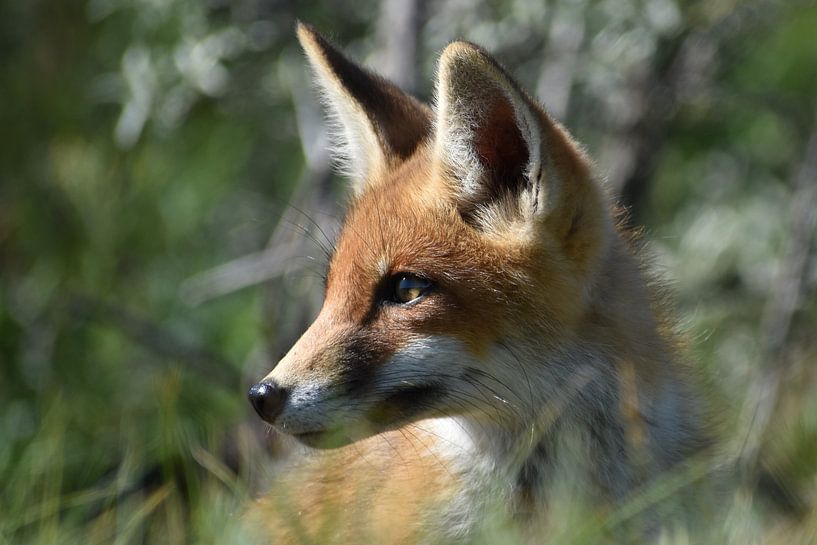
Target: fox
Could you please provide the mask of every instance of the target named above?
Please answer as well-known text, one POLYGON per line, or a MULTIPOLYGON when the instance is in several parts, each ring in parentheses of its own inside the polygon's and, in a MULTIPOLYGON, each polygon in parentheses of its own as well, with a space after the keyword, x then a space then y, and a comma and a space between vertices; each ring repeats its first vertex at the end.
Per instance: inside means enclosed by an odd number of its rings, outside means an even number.
MULTIPOLYGON (((562 523, 557 496, 587 500, 596 521, 708 448, 706 409, 693 367, 681 357, 675 327, 640 255, 640 248, 582 146, 484 49, 467 41, 450 42, 438 58, 433 104, 426 104, 346 56, 312 26, 298 22, 296 32, 335 128, 333 155, 352 185, 350 201, 328 264, 321 311, 293 347, 247 394, 256 413, 279 435, 302 447, 278 476, 270 492, 254 505, 251 516, 270 543, 470 543, 495 519, 515 534, 512 542, 542 543, 562 523)), ((655 534, 663 516, 656 508, 639 531, 639 538, 655 534)))

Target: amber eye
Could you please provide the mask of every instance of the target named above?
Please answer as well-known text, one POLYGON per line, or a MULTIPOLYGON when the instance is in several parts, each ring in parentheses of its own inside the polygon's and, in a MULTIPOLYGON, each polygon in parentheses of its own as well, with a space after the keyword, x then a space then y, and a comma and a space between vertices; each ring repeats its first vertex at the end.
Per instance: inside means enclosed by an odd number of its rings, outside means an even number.
POLYGON ((406 274, 396 276, 396 281, 394 291, 394 301, 401 303, 408 303, 417 299, 424 295, 433 285, 429 280, 412 275, 406 274))

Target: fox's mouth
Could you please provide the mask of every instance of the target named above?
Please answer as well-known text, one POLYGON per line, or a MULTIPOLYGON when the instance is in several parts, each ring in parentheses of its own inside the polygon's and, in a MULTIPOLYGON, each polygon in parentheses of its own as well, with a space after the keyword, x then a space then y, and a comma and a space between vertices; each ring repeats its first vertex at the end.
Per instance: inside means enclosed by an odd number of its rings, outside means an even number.
POLYGON ((329 449, 338 448, 346 445, 354 441, 339 430, 319 430, 295 434, 291 435, 299 442, 309 447, 321 449, 329 449))
POLYGON ((308 431, 296 431, 279 430, 283 433, 292 437, 303 445, 313 448, 320 449, 333 449, 345 446, 354 442, 372 436, 380 430, 375 430, 369 422, 358 422, 357 423, 341 425, 336 423, 323 428, 315 429, 308 431))
POLYGON ((444 388, 435 384, 425 384, 423 385, 412 385, 398 389, 368 411, 365 418, 361 422, 296 433, 281 430, 306 446, 319 449, 332 449, 342 447, 357 441, 400 426, 419 418, 428 411, 434 398, 439 398, 444 392, 444 388))
POLYGON ((388 395, 369 415, 369 419, 381 427, 396 427, 418 418, 429 410, 445 393, 445 388, 436 383, 426 383, 422 384, 407 384, 388 395))

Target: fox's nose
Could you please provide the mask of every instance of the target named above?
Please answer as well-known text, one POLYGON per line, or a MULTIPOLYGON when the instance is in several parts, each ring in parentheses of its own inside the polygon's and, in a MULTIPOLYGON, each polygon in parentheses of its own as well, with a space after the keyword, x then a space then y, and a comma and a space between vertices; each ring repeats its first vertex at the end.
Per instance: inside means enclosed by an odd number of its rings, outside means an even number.
POLYGON ((287 392, 285 388, 271 382, 259 382, 250 387, 248 393, 248 397, 254 409, 262 419, 269 423, 273 423, 282 410, 287 398, 287 392))

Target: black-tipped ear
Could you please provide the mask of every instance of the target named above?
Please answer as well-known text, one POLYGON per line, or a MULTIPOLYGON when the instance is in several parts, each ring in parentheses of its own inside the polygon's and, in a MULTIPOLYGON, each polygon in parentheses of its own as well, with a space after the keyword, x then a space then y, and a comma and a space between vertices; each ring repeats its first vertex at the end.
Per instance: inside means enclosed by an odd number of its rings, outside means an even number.
POLYGON ((336 144, 336 158, 348 175, 353 179, 355 192, 359 193, 365 186, 366 181, 379 171, 391 168, 405 160, 430 133, 432 121, 430 109, 383 78, 357 65, 346 57, 309 25, 297 23, 297 35, 324 93, 330 113, 337 124, 336 144))
POLYGON ((587 175, 586 160, 567 135, 516 83, 489 54, 477 46, 466 42, 454 42, 443 51, 438 67, 435 149, 436 157, 454 177, 458 186, 461 210, 467 213, 474 212, 496 218, 498 209, 519 219, 543 217, 564 204, 569 179, 587 175))

